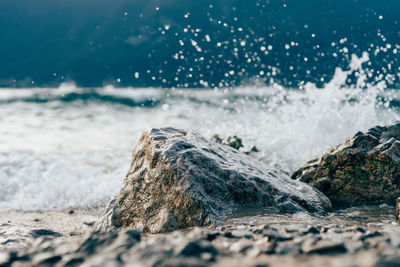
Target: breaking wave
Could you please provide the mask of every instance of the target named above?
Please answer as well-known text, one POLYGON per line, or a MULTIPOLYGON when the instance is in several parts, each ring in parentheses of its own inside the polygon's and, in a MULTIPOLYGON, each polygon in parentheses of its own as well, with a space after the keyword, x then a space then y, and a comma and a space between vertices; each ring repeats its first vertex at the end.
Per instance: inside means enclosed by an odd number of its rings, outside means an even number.
POLYGON ((226 89, 150 89, 105 87, 88 89, 79 88, 71 84, 64 84, 58 88, 0 89, 0 209, 21 209, 25 210, 56 209, 71 207, 90 207, 104 205, 107 199, 118 192, 129 166, 130 154, 142 131, 148 128, 168 126, 195 129, 207 137, 217 133, 222 137, 236 135, 242 138, 246 150, 254 145, 261 151, 252 155, 271 167, 277 167, 289 172, 360 130, 365 130, 378 124, 383 125, 398 120, 400 95, 397 90, 387 89, 384 81, 368 82, 368 71, 363 67, 370 59, 366 52, 360 57, 352 56, 350 67, 345 70, 337 68, 333 79, 321 89, 309 82, 298 88, 285 88, 278 85, 264 86, 255 85, 226 89), (356 77, 356 82, 351 86, 345 85, 348 77, 356 77))

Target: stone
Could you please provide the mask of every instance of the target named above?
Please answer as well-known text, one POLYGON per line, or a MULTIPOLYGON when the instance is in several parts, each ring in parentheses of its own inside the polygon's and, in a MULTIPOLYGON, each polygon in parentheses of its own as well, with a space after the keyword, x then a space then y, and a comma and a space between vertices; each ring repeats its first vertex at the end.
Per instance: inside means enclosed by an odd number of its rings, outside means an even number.
POLYGON ((275 251, 276 246, 277 242, 273 241, 271 243, 268 237, 264 237, 254 242, 254 246, 258 249, 260 255, 261 253, 266 254, 273 254, 275 251))
POLYGON ((289 235, 281 235, 278 231, 274 230, 264 230, 263 235, 269 238, 269 240, 277 241, 281 242, 282 241, 288 241, 293 239, 293 237, 289 235))
POLYGON ((243 253, 247 250, 253 246, 252 242, 247 239, 241 239, 235 242, 229 247, 229 251, 236 253, 243 253))
POLYGON ((380 236, 382 236, 382 234, 381 233, 377 231, 373 231, 373 232, 368 233, 360 237, 360 238, 361 241, 365 241, 366 239, 373 238, 380 236))
POLYGON ((216 249, 212 246, 210 242, 205 240, 195 240, 190 242, 183 248, 183 249, 180 253, 180 255, 189 256, 193 256, 198 257, 202 254, 205 253, 209 253, 214 256, 218 253, 216 249))
POLYGON ((55 232, 51 230, 45 229, 34 229, 30 231, 30 233, 33 237, 37 238, 38 237, 44 236, 57 237, 61 237, 62 235, 62 234, 55 232))
POLYGON ((251 239, 253 237, 251 231, 245 230, 241 230, 237 229, 239 230, 234 230, 231 232, 231 236, 235 238, 244 238, 251 239))
POLYGON ((303 243, 301 248, 304 253, 309 254, 328 254, 345 253, 347 252, 347 248, 343 242, 336 242, 328 240, 322 240, 318 241, 314 239, 308 239, 303 243))
POLYGON ((307 230, 308 231, 305 233, 318 234, 320 233, 320 230, 317 228, 313 226, 310 226, 307 230))
POLYGON ((378 126, 370 129, 365 133, 359 132, 341 144, 328 150, 324 155, 305 164, 292 175, 292 178, 304 182, 311 184, 324 193, 331 201, 334 207, 337 208, 354 205, 358 205, 378 203, 385 203, 393 205, 400 194, 400 122, 392 125, 384 127, 378 126))
POLYGON ((224 220, 229 214, 242 209, 251 209, 270 210, 276 212, 310 212, 323 213, 331 209, 331 205, 328 199, 320 192, 309 185, 298 181, 292 180, 285 174, 276 170, 269 169, 261 162, 227 146, 221 145, 206 139, 196 132, 169 128, 161 128, 144 132, 134 150, 131 165, 119 195, 111 200, 102 217, 95 227, 100 230, 105 230, 113 228, 136 228, 148 233, 157 233, 197 226, 208 226, 215 225, 224 220))
POLYGON ((54 255, 51 253, 40 253, 42 254, 37 254, 32 260, 32 264, 35 266, 55 265, 58 262, 63 258, 59 255, 54 255))

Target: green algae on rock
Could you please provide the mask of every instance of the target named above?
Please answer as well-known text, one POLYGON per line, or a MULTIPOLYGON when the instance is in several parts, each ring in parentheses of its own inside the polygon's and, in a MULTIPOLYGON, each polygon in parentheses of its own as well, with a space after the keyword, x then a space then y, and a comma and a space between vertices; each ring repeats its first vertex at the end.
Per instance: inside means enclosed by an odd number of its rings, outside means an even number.
POLYGON ((385 203, 394 205, 398 196, 400 196, 400 122, 392 125, 383 127, 379 126, 370 129, 365 133, 359 132, 341 144, 328 150, 322 157, 313 160, 305 164, 292 175, 292 179, 294 179, 311 184, 324 193, 331 201, 335 208, 343 206, 368 204, 377 203, 385 203))
POLYGON ((322 213, 332 208, 328 198, 308 184, 292 180, 285 174, 279 171, 266 168, 263 163, 236 150, 207 140, 194 131, 188 131, 171 128, 161 128, 144 132, 133 152, 131 166, 118 197, 110 202, 103 216, 97 224, 97 229, 104 230, 111 228, 139 228, 144 232, 153 233, 166 232, 196 226, 205 226, 214 225, 233 212, 244 208, 270 209, 276 212, 313 212, 322 213))

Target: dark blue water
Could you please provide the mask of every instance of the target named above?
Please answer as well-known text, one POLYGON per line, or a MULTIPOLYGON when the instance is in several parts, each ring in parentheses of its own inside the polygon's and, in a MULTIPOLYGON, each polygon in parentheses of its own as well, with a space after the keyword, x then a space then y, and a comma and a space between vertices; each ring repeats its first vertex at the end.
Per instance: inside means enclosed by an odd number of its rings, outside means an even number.
MULTIPOLYGON (((175 0, 162 1, 116 0, 1 0, 0 8, 0 86, 6 87, 37 86, 55 86, 66 81, 72 81, 82 87, 94 87, 109 84, 138 87, 225 87, 256 83, 267 84, 276 83, 289 87, 298 87, 307 82, 311 82, 321 87, 332 78, 336 67, 347 68, 352 54, 360 56, 362 52, 368 52, 371 60, 365 66, 372 74, 368 80, 386 80, 389 87, 399 87, 400 24, 399 19, 400 1, 392 0, 308 0, 304 1, 290 0, 179 1, 175 0)), ((352 84, 356 78, 349 77, 347 83, 352 84)))
POLYGON ((16 209, 29 210, 100 206, 118 192, 130 163, 131 151, 144 130, 154 127, 171 127, 192 129, 207 137, 217 134, 223 137, 238 135, 243 141, 245 152, 254 145, 261 151, 252 155, 270 167, 292 172, 304 163, 320 155, 328 148, 336 145, 355 133, 377 125, 385 125, 400 119, 399 20, 400 1, 378 0, 273 0, 165 1, 123 0, 0 0, 0 88, 0 119, 0 209, 16 209))

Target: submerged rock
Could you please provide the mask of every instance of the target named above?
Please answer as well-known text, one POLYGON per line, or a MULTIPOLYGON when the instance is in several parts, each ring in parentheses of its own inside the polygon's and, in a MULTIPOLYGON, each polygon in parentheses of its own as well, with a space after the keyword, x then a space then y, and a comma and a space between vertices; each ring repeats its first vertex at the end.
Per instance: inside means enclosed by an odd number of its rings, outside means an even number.
POLYGON ((260 162, 242 153, 228 147, 207 140, 195 132, 166 128, 144 132, 134 150, 130 168, 118 197, 110 202, 103 217, 99 220, 97 228, 103 230, 115 227, 120 228, 129 227, 141 229, 145 232, 154 233, 165 232, 195 226, 206 226, 215 224, 234 211, 247 208, 268 209, 278 212, 296 212, 300 211, 323 212, 332 208, 329 200, 319 191, 304 183, 292 180, 286 175, 274 170, 268 169, 260 162))
POLYGON ((376 203, 386 203, 394 205, 397 198, 400 194, 400 123, 385 127, 378 126, 370 129, 365 133, 359 132, 352 137, 336 147, 329 150, 320 158, 308 162, 293 174, 291 178, 314 185, 318 189, 325 193, 335 206, 352 205, 376 203))

